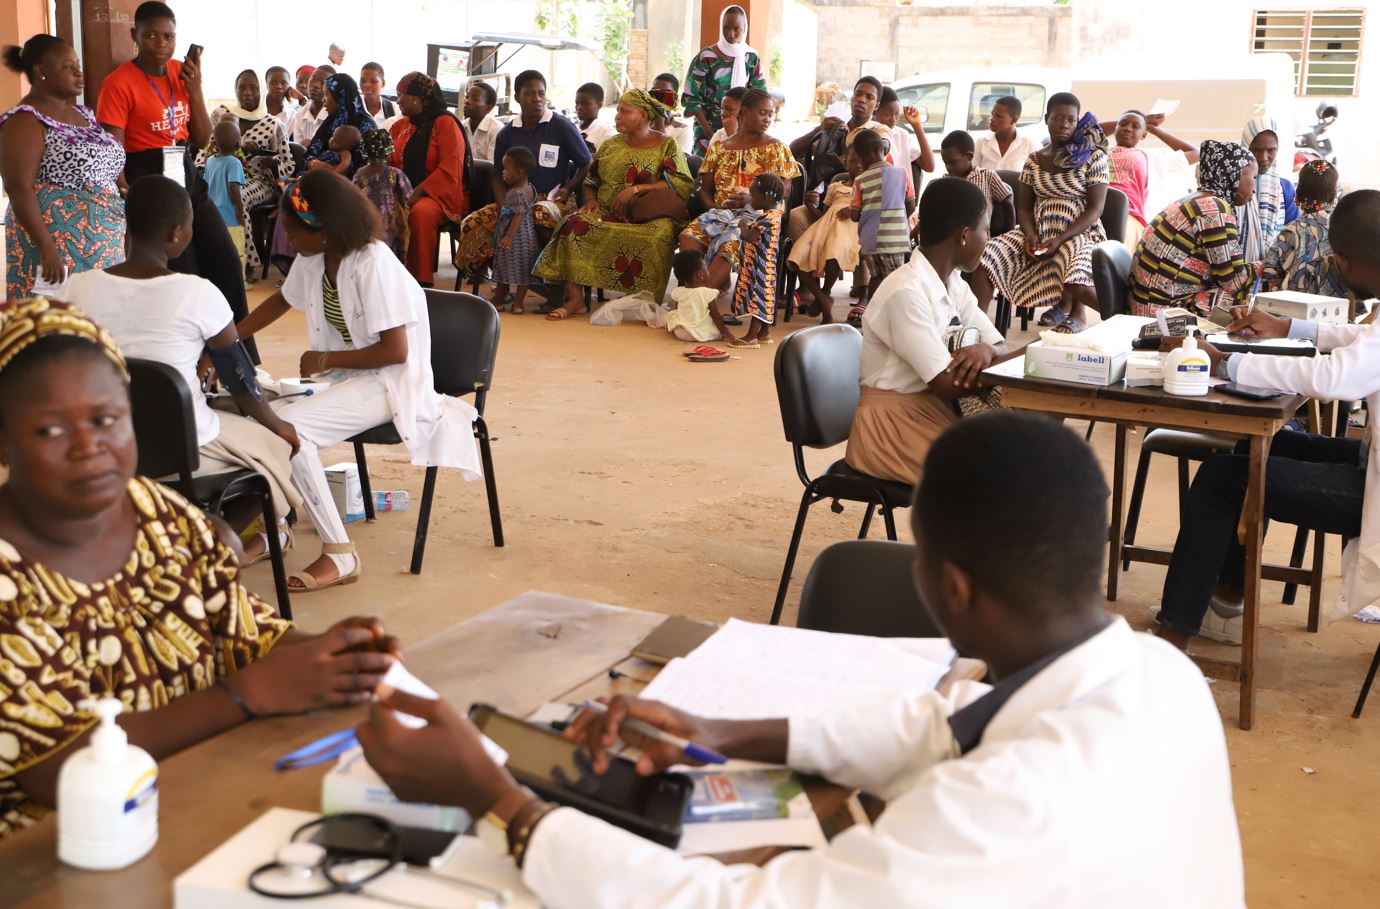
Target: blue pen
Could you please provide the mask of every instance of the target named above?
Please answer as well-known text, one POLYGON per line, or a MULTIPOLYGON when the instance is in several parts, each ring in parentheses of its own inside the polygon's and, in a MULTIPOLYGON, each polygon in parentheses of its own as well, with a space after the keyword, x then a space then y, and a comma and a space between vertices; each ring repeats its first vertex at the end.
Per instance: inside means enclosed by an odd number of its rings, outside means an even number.
MULTIPOLYGON (((638 720, 626 717, 619 725, 637 733, 680 749, 688 758, 707 764, 725 764, 728 758, 706 747, 699 745, 638 720)), ((585 708, 600 714, 606 714, 608 710, 607 706, 588 699, 584 704, 585 708)))

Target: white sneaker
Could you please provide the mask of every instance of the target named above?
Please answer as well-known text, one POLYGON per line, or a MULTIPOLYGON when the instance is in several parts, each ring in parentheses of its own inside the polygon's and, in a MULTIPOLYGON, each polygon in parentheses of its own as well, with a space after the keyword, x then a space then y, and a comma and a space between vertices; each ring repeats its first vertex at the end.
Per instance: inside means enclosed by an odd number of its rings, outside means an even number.
MULTIPOLYGON (((1200 626, 1198 635, 1207 639, 1236 646, 1242 645, 1243 614, 1245 610, 1241 604, 1231 604, 1214 596, 1200 626), (1222 615, 1223 611, 1235 614, 1222 615)), ((1160 612, 1159 608, 1152 611, 1152 620, 1157 622, 1160 612)))

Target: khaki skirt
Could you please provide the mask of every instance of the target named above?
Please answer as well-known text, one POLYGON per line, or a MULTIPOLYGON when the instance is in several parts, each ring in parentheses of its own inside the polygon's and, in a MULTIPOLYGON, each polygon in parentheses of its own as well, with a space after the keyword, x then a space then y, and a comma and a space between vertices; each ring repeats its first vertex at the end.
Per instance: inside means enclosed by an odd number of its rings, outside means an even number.
POLYGON ((910 484, 917 483, 930 447, 941 433, 960 418, 953 406, 928 390, 916 393, 903 393, 864 386, 860 390, 860 400, 854 417, 846 451, 846 462, 855 469, 879 478, 910 484))
POLYGON ((301 510, 302 499, 291 480, 291 448, 289 444, 262 424, 244 415, 219 412, 220 431, 217 438, 200 448, 200 463, 196 475, 209 475, 248 468, 265 475, 272 490, 275 510, 280 521, 286 518, 290 507, 301 510))

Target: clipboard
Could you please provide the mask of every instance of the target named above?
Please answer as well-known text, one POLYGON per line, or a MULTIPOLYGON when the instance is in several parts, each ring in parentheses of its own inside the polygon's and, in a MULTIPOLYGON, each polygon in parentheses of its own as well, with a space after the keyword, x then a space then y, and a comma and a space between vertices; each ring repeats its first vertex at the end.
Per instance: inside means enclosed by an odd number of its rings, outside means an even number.
POLYGON ((698 621, 680 615, 667 618, 631 650, 631 655, 651 663, 664 666, 673 659, 689 655, 692 651, 719 630, 719 626, 713 623, 698 621))

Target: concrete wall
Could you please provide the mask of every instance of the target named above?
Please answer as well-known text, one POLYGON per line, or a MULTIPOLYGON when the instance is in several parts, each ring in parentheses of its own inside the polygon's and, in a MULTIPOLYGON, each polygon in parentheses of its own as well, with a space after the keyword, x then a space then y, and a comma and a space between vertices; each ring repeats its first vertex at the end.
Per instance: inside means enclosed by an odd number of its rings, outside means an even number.
MULTIPOLYGON (((48 17, 47 3, 42 0, 0 0, 0 46, 21 45, 35 34, 52 30, 48 17)), ((5 110, 14 105, 28 90, 28 85, 21 76, 0 67, 0 110, 5 110)))
POLYGON ((647 21, 648 71, 651 76, 673 69, 670 65, 670 52, 674 44, 678 43, 680 48, 680 62, 672 71, 684 83, 690 62, 701 46, 698 42, 698 27, 700 8, 697 0, 648 0, 647 21))

